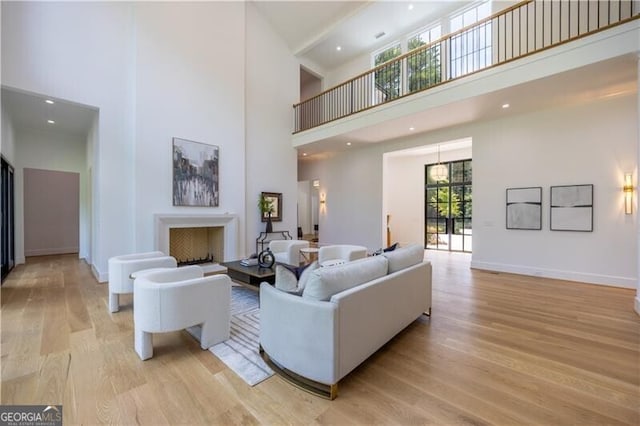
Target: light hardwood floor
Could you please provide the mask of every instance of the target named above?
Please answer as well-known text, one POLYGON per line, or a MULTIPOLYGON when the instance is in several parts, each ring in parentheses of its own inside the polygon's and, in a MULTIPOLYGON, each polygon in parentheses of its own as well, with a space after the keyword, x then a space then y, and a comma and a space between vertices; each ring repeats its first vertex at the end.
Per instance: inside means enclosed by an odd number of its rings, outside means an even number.
POLYGON ((124 307, 116 314, 107 313, 107 285, 95 282, 87 265, 73 256, 34 257, 11 273, 1 289, 1 404, 63 404, 64 424, 369 424, 432 424, 567 425, 640 424, 640 319, 632 309, 635 291, 560 281, 470 270, 466 255, 434 255, 433 316, 418 319, 340 383, 340 395, 334 402, 321 399, 294 388, 276 376, 251 388, 208 351, 203 351, 185 331, 154 336, 154 358, 141 362, 133 350, 131 297, 123 297, 124 307))

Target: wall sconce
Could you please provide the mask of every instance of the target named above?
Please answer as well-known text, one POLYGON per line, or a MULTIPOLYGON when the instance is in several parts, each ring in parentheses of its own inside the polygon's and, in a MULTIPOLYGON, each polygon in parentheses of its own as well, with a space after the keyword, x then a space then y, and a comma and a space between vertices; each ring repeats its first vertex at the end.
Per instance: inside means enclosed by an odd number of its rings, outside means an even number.
POLYGON ((623 190, 624 192, 625 214, 632 214, 633 209, 632 208, 632 200, 634 187, 632 181, 632 173, 625 173, 625 176, 623 190))
POLYGON ((321 193, 320 196, 320 203, 324 205, 326 202, 326 195, 325 193, 321 193))

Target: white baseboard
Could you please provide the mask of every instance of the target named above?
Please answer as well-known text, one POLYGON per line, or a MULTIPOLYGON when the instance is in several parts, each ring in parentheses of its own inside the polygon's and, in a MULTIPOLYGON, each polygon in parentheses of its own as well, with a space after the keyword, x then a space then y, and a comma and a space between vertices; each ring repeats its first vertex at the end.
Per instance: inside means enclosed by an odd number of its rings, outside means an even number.
POLYGON ((517 265, 503 264, 489 262, 475 261, 471 260, 471 268, 490 271, 512 273, 516 274, 540 277, 572 281, 609 286, 635 289, 637 286, 637 279, 630 277, 624 277, 605 275, 568 271, 556 270, 517 265))
POLYGON ((92 275, 93 274, 95 279, 100 283, 104 283, 108 282, 108 273, 104 273, 99 271, 93 263, 91 266, 92 275))
POLYGON ((59 248, 51 248, 41 249, 25 250, 25 257, 34 256, 55 255, 59 254, 63 254, 78 253, 79 251, 78 247, 63 247, 59 248))

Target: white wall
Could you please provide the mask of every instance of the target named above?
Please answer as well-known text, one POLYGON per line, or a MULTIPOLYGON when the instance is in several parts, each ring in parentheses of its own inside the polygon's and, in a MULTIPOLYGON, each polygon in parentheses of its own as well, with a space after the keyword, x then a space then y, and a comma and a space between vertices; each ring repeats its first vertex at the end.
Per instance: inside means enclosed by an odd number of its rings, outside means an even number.
MULTIPOLYGON (((243 47, 245 43, 244 4, 240 2, 202 2, 186 3, 170 2, 146 3, 142 2, 135 5, 136 27, 136 63, 135 152, 134 171, 135 181, 135 251, 154 250, 154 213, 237 214, 244 220, 245 200, 245 141, 244 80, 245 62, 243 47), (220 196, 219 207, 174 207, 172 199, 172 140, 173 136, 220 147, 219 170, 220 196)), ((241 227, 239 240, 243 241, 243 227, 241 227)))
POLYGON ((0 152, 5 158, 13 167, 14 164, 15 154, 15 146, 14 129, 13 124, 11 119, 8 115, 4 106, 1 111, 1 121, 0 125, 1 129, 0 152))
MULTIPOLYGON (((97 111, 93 118, 91 127, 86 137, 85 150, 86 148, 86 157, 87 189, 87 213, 86 218, 88 231, 86 237, 86 244, 89 249, 84 259, 90 264, 94 264, 93 259, 96 259, 97 244, 94 244, 95 238, 97 234, 99 221, 97 215, 99 203, 99 197, 95 196, 98 190, 97 180, 93 177, 97 174, 98 167, 97 154, 97 147, 99 135, 99 116, 97 111)), ((81 214, 81 227, 85 219, 81 214)))
POLYGON ((290 53, 285 43, 277 36, 251 3, 246 3, 246 172, 246 189, 247 223, 246 246, 247 253, 255 251, 255 241, 260 232, 265 230, 265 225, 261 220, 257 205, 260 192, 278 192, 283 194, 283 222, 274 222, 273 230, 287 230, 295 239, 297 234, 297 154, 291 143, 292 121, 292 106, 299 98, 299 64, 290 53))
POLYGON ((301 162, 299 180, 309 179, 313 176, 321 180, 321 191, 327 193, 327 209, 321 216, 320 241, 327 243, 350 242, 376 248, 383 244, 382 153, 428 144, 469 137, 473 138, 473 181, 474 203, 473 229, 474 241, 473 266, 490 269, 635 288, 637 272, 637 213, 630 216, 623 213, 622 185, 623 173, 637 169, 638 108, 635 94, 628 96, 600 100, 573 107, 553 109, 479 123, 473 123, 342 153, 326 160, 301 162), (594 232, 586 233, 549 231, 549 185, 594 183, 594 232), (505 229, 505 188, 522 186, 543 186, 543 231, 517 231, 505 229))
POLYGON ((107 259, 115 255, 153 248, 153 213, 233 213, 239 216, 238 255, 254 250, 255 238, 262 227, 256 206, 260 191, 283 192, 284 222, 276 224, 276 229, 296 230, 296 151, 291 147, 292 105, 299 95, 298 64, 283 43, 250 5, 234 2, 152 3, 2 2, 2 84, 8 87, 93 106, 99 111, 99 116, 87 140, 90 147, 84 173, 91 173, 93 184, 90 194, 92 231, 89 236, 93 249, 90 257, 101 282, 107 279, 107 259), (173 207, 171 189, 171 137, 179 137, 220 146, 220 206, 216 208, 173 207))
MULTIPOLYGON (((637 248, 637 252, 636 256, 637 264, 637 293, 634 305, 635 310, 640 316, 640 226, 636 226, 637 236, 636 234, 637 248)), ((640 204, 638 201, 638 196, 640 192, 640 172, 638 168, 640 165, 640 148, 637 150, 636 157, 638 163, 636 163, 636 172, 634 181, 636 188, 633 195, 635 202, 635 208, 636 216, 638 213, 638 207, 640 204)), ((640 120, 636 120, 636 126, 637 130, 636 137, 636 145, 640 147, 640 120)), ((636 55, 637 69, 637 79, 640 84, 640 54, 636 55)), ((637 111, 640 112, 640 93, 636 94, 637 102, 637 111)))
POLYGON ((23 168, 28 168, 79 173, 80 177, 80 191, 79 195, 80 207, 80 228, 79 233, 80 245, 79 258, 88 257, 89 245, 88 237, 90 230, 88 190, 89 184, 87 173, 86 156, 86 141, 82 137, 32 129, 19 129, 16 133, 15 174, 15 242, 16 263, 24 263, 25 259, 24 242, 24 182, 23 168))
MULTIPOLYGON (((425 238, 425 165, 437 163, 438 159, 437 152, 432 154, 401 156, 385 156, 383 179, 384 185, 383 199, 384 223, 386 233, 386 214, 391 215, 390 220, 391 243, 399 242, 401 246, 412 244, 425 244, 425 238)), ((444 162, 468 159, 473 156, 470 148, 441 152, 440 160, 444 162)))
POLYGON ((383 144, 377 144, 369 148, 348 150, 323 161, 304 160, 300 162, 298 180, 308 180, 319 179, 320 183, 319 191, 320 197, 324 194, 326 202, 319 207, 319 244, 354 244, 366 246, 372 251, 383 245, 382 221, 382 163, 383 144))
POLYGON ((494 122, 479 129, 474 138, 474 252, 472 266, 483 268, 606 284, 635 287, 638 246, 636 240, 637 216, 624 215, 622 186, 624 172, 635 171, 637 154, 637 128, 638 112, 634 95, 561 110, 550 110, 494 122), (594 184, 594 232, 576 232, 549 231, 549 186, 569 184, 594 184), (505 230, 505 187, 543 186, 543 231, 505 230))
POLYGON ((352 60, 326 73, 324 81, 324 90, 327 90, 355 77, 360 74, 365 72, 372 68, 371 54, 370 52, 359 56, 352 60))
POLYGON ((303 234, 309 234, 313 233, 311 206, 311 193, 313 189, 311 181, 302 181, 298 183, 298 195, 297 199, 298 211, 298 226, 302 228, 303 234))
POLYGON ((102 279, 106 278, 107 259, 111 256, 132 251, 134 246, 133 209, 133 145, 134 66, 133 7, 131 3, 104 2, 91 3, 67 2, 2 2, 2 84, 12 88, 50 96, 96 107, 100 110, 100 125, 95 148, 99 164, 94 168, 95 194, 100 194, 95 213, 94 254, 94 267, 102 279))

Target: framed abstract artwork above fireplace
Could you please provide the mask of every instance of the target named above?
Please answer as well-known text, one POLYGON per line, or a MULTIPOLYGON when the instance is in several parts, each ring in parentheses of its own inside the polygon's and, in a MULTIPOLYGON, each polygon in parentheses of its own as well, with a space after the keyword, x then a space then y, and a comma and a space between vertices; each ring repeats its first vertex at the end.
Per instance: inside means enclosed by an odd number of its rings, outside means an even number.
POLYGON ((173 206, 179 206, 217 207, 219 203, 219 148, 220 147, 173 137, 173 206))

